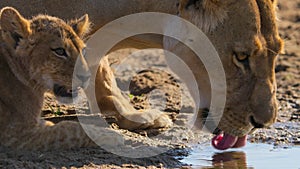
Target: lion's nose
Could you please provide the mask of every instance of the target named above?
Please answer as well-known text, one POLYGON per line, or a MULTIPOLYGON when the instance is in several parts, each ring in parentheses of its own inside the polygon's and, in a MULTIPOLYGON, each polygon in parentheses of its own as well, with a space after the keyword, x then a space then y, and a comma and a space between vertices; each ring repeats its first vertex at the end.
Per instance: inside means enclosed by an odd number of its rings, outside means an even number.
POLYGON ((252 124, 254 128, 263 128, 266 126, 263 124, 259 123, 255 120, 254 116, 250 116, 249 120, 251 124, 252 124))
POLYGON ((276 85, 270 82, 272 81, 269 80, 257 80, 257 83, 253 92, 253 94, 251 98, 250 107, 252 114, 250 114, 249 119, 250 117, 249 121, 254 127, 258 128, 267 127, 271 125, 276 121, 278 105, 277 106, 276 93, 276 85))
POLYGON ((260 128, 267 127, 271 125, 276 121, 277 115, 277 103, 274 96, 274 98, 270 99, 266 99, 269 101, 264 101, 266 100, 262 99, 258 101, 256 99, 256 104, 253 104, 252 107, 252 113, 250 117, 249 118, 249 122, 256 128, 260 128))

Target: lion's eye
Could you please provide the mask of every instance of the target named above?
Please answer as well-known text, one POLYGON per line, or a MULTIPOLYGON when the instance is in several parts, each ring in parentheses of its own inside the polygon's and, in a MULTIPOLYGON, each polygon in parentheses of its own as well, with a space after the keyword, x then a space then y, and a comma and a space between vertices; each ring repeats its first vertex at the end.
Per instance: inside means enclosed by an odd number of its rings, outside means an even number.
POLYGON ((234 56, 235 57, 237 61, 242 62, 247 62, 250 56, 250 55, 244 52, 240 53, 236 53, 235 51, 234 56))
POLYGON ((243 73, 246 73, 247 70, 250 70, 250 60, 249 62, 250 55, 245 52, 234 52, 233 55, 233 61, 237 67, 238 66, 241 69, 243 73))
POLYGON ((57 56, 62 58, 66 59, 68 56, 64 48, 54 48, 56 49, 51 49, 57 56))

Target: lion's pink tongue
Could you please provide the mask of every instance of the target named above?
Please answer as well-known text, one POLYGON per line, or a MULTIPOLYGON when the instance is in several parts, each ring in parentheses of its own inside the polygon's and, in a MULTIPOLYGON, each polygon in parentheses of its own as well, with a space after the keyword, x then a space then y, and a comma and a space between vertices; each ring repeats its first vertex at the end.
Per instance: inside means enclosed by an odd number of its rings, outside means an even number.
POLYGON ((221 133, 223 134, 216 135, 212 140, 212 144, 216 149, 221 150, 225 150, 229 148, 237 148, 245 146, 247 138, 247 136, 240 137, 232 136, 228 134, 224 133, 226 134, 221 133))
POLYGON ((247 135, 246 135, 242 137, 239 137, 237 141, 233 147, 231 148, 237 148, 244 147, 246 145, 247 141, 247 135))

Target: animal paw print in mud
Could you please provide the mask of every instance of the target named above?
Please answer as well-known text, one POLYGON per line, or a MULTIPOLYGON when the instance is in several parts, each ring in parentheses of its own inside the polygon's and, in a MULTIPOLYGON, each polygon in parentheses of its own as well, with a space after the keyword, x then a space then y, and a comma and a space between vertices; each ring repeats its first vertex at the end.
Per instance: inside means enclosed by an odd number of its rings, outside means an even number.
POLYGON ((129 88, 130 92, 134 97, 131 97, 131 101, 136 109, 146 109, 150 108, 154 109, 158 109, 165 112, 174 113, 179 113, 181 106, 181 92, 180 81, 173 76, 165 70, 155 69, 147 69, 149 70, 144 70, 140 72, 135 76, 131 80, 129 88))

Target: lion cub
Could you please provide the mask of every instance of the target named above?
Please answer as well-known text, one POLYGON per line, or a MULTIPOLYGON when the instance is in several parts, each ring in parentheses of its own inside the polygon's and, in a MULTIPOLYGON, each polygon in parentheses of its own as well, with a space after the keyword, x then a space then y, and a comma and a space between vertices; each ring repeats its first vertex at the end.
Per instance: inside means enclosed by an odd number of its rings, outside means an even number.
POLYGON ((106 144, 113 145, 121 143, 122 139, 113 130, 106 128, 100 128, 93 126, 89 126, 87 130, 92 130, 93 137, 93 141, 89 138, 78 122, 66 121, 55 124, 48 122, 43 122, 39 119, 43 101, 43 96, 45 91, 52 90, 58 99, 65 101, 77 95, 78 87, 85 87, 90 76, 89 69, 84 57, 85 44, 83 40, 89 32, 90 23, 87 15, 67 23, 58 18, 45 15, 39 15, 34 17, 30 20, 25 19, 16 9, 10 7, 6 7, 1 10, 0 15, 1 34, 0 39, 1 43, 0 58, 0 81, 1 85, 0 92, 0 145, 17 149, 44 150, 56 148, 68 148, 92 146, 96 146, 95 142, 101 141, 101 143, 106 144), (75 63, 78 59, 79 65, 80 73, 76 74, 72 80, 75 63))

